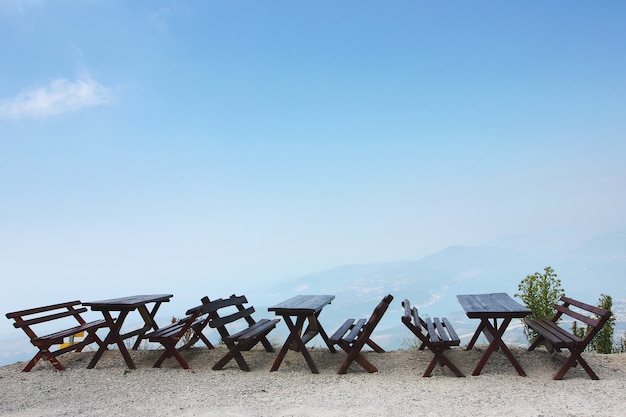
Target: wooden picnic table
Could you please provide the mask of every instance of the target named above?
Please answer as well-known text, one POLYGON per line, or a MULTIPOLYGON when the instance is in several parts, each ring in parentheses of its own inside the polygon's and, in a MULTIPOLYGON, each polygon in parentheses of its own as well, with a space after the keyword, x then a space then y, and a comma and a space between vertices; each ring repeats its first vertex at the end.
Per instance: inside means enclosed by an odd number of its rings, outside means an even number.
POLYGON ((501 338, 513 318, 523 318, 530 314, 531 310, 518 303, 506 293, 493 293, 489 294, 481 294, 457 295, 457 298, 469 318, 475 318, 481 321, 466 349, 471 350, 482 332, 490 343, 478 363, 472 374, 475 376, 479 375, 493 352, 499 348, 503 351, 520 376, 526 376, 525 372, 517 360, 501 338), (499 319, 503 321, 498 325, 499 319))
POLYGON ((168 302, 174 296, 171 294, 154 294, 152 295, 137 295, 113 299, 87 302, 83 302, 83 305, 88 306, 94 311, 100 311, 103 315, 109 329, 109 333, 87 367, 89 369, 93 368, 109 345, 113 344, 117 345, 129 369, 137 369, 124 343, 124 340, 134 336, 138 336, 132 348, 134 351, 138 348, 142 340, 146 338, 146 333, 151 330, 158 330, 158 326, 154 319, 159 308, 163 302, 168 302), (144 322, 144 326, 128 333, 122 334, 121 330, 125 320, 130 312, 137 309, 144 322), (116 320, 112 317, 111 312, 120 312, 116 320), (151 303, 154 303, 151 310, 146 306, 151 303))
POLYGON ((322 310, 326 305, 330 304, 335 297, 334 295, 298 295, 273 306, 268 308, 268 311, 273 311, 277 315, 282 316, 290 331, 290 333, 283 346, 276 358, 270 371, 274 371, 278 370, 283 359, 290 348, 302 353, 312 373, 319 373, 318 369, 305 345, 319 333, 332 353, 336 352, 325 331, 319 322, 318 318, 322 310), (308 320, 308 324, 304 332, 302 331, 306 320, 308 320), (292 318, 296 318, 294 323, 292 318))

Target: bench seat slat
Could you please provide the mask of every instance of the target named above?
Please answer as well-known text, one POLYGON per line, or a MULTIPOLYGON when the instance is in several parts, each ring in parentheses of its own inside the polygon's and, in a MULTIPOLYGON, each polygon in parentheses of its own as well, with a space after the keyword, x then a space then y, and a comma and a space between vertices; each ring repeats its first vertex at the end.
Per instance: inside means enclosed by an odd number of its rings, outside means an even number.
POLYGON ((228 340, 235 340, 246 341, 254 338, 268 330, 273 328, 281 319, 262 319, 257 322, 249 327, 239 332, 234 334, 227 337, 228 340))
POLYGON ((444 317, 442 320, 444 324, 446 330, 449 334, 451 340, 450 341, 456 345, 460 345, 460 339, 452 325, 448 319, 444 317))
POLYGON ((426 324, 426 328, 428 332, 431 342, 436 343, 442 342, 442 340, 440 336, 437 332, 433 323, 432 319, 428 317, 427 316, 424 320, 426 324))
POLYGON ((583 343, 581 339, 568 332, 552 321, 547 319, 527 319, 526 323, 538 333, 544 337, 557 347, 563 347, 574 346, 583 343))
POLYGON ((87 323, 67 329, 63 330, 50 334, 38 337, 32 341, 35 343, 45 341, 47 342, 52 341, 56 341, 60 340, 62 342, 64 338, 81 332, 99 328, 106 326, 106 321, 102 319, 87 323))
POLYGON ((149 335, 149 341, 157 341, 171 338, 176 336, 184 328, 183 324, 176 323, 171 325, 164 327, 159 328, 158 330, 149 335))
POLYGON ((342 338, 351 327, 355 321, 355 319, 351 318, 345 321, 338 329, 328 340, 334 344, 335 344, 342 338))
POLYGON ((366 324, 367 320, 365 319, 358 319, 347 335, 343 337, 343 340, 349 343, 352 343, 359 335, 363 329, 363 328, 366 324))

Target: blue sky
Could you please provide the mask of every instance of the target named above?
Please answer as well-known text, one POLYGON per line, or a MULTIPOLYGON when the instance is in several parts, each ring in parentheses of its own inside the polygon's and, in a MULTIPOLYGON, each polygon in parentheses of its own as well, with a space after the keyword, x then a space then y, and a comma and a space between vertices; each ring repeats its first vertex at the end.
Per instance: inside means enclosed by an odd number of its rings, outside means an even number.
POLYGON ((505 235, 546 233, 580 239, 626 227, 626 53, 626 4, 620 1, 584 2, 268 1, 243 1, 1 0, 0 9, 0 276, 11 284, 0 300, 6 311, 69 298, 94 299, 138 293, 173 292, 189 283, 225 294, 345 264, 415 259, 454 244, 477 245, 505 235))

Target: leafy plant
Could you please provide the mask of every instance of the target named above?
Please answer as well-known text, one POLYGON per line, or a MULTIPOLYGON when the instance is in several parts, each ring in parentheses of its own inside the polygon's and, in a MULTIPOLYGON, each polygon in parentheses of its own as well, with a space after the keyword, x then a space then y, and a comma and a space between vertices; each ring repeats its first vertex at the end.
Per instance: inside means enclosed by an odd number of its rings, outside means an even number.
MULTIPOLYGON (((595 336, 591 343, 596 352, 606 354, 612 353, 613 347, 613 338, 615 327, 615 316, 611 315, 600 331, 595 336)), ((610 311, 612 311, 612 298, 610 295, 602 294, 601 295, 598 306, 603 309, 610 311)))
MULTIPOLYGON (((521 298, 524 303, 531 311, 529 317, 536 318, 552 318, 555 313, 554 306, 565 293, 561 286, 561 283, 552 267, 548 266, 544 268, 544 273, 536 272, 532 275, 528 275, 522 280, 518 286, 518 292, 515 296, 521 298)), ((525 325, 524 333, 529 341, 534 340, 538 335, 534 330, 525 325)))

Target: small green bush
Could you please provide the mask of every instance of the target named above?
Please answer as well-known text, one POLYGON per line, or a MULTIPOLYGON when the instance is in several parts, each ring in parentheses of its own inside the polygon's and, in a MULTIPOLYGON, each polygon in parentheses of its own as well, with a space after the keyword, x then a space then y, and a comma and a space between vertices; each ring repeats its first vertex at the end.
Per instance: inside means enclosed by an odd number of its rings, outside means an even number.
MULTIPOLYGON (((554 306, 565 293, 561 286, 561 283, 552 267, 548 266, 544 268, 544 273, 536 272, 523 279, 518 286, 518 292, 514 295, 520 298, 531 311, 529 317, 536 318, 552 318, 555 313, 554 306)), ((534 340, 538 335, 534 330, 525 325, 524 333, 529 341, 534 340)))

